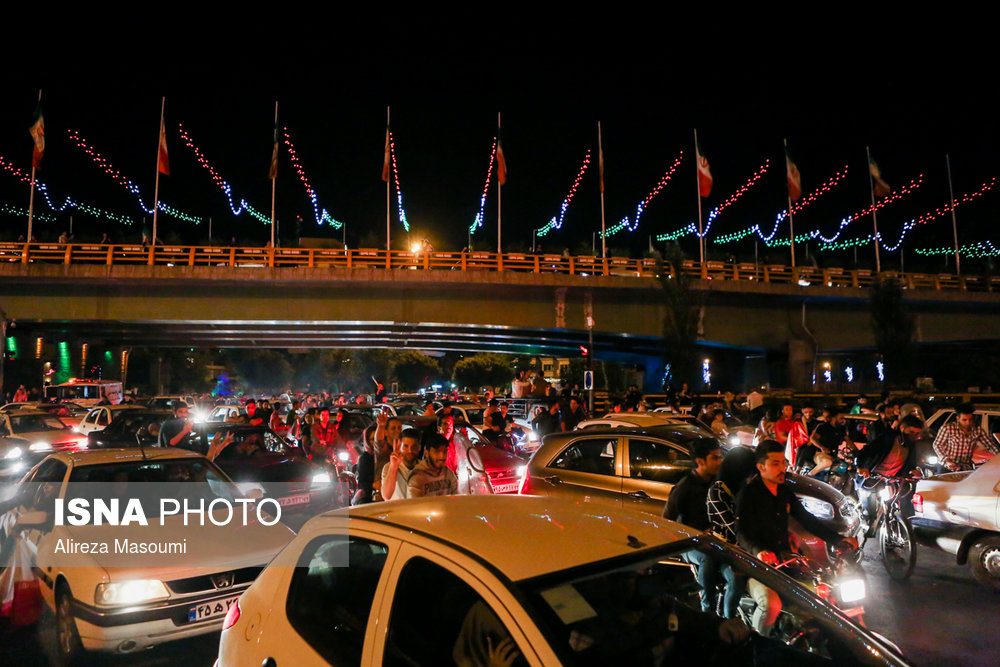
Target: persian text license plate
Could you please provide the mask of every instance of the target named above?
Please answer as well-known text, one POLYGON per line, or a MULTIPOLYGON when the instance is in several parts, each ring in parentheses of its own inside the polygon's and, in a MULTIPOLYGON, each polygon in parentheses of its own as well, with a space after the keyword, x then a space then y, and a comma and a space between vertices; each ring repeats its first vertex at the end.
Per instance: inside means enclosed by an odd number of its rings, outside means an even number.
POLYGON ((188 618, 188 622, 196 622, 216 617, 224 616, 240 596, 237 595, 232 597, 198 605, 189 609, 188 618))
POLYGON ((279 505, 284 506, 306 505, 310 504, 310 494, 306 493, 304 494, 300 494, 278 498, 279 505))
POLYGON ((519 484, 518 480, 513 482, 501 483, 493 485, 493 490, 495 494, 517 493, 519 484))

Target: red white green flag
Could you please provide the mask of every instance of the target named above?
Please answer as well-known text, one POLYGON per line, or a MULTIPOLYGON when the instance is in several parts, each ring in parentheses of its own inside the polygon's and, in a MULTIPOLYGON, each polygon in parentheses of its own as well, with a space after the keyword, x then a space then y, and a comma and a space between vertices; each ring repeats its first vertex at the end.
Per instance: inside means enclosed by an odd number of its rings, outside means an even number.
POLYGON ((274 180, 276 179, 278 167, 279 141, 279 124, 276 117, 274 129, 274 138, 271 162, 269 172, 269 179, 274 180))
POLYGON ((161 121, 158 152, 158 172, 170 176, 168 155, 165 130, 165 126, 162 116, 161 121))
POLYGON ((34 113, 34 122, 28 131, 34 140, 33 157, 33 168, 37 169, 41 167, 41 162, 44 154, 45 146, 45 140, 44 119, 42 113, 41 102, 39 102, 34 113))
POLYGON ((802 194, 800 174, 798 169, 786 149, 786 170, 789 199, 793 202, 798 200, 802 194))
POLYGON ((497 143, 497 177, 499 185, 502 186, 506 183, 507 175, 507 170, 502 145, 499 128, 498 126, 497 143))
POLYGON ((390 133, 389 126, 387 125, 385 138, 384 159, 381 178, 385 182, 389 182, 391 153, 390 138, 390 133))
POLYGON ((710 170, 709 163, 702 153, 699 146, 696 143, 696 159, 698 171, 698 187, 700 196, 704 198, 709 196, 712 188, 713 180, 710 170))
POLYGON ((869 158, 869 167, 870 173, 874 181, 874 194, 879 197, 884 197, 891 193, 891 187, 882 179, 879 167, 873 159, 869 158))

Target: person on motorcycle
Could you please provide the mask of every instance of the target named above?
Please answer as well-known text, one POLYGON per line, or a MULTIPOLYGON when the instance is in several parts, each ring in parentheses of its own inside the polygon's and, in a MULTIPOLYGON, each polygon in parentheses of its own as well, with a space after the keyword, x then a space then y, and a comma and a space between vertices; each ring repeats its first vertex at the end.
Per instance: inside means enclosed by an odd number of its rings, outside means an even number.
MULTIPOLYGON (((785 446, 775 440, 764 440, 755 450, 755 461, 758 474, 745 487, 737 498, 737 535, 740 546, 749 553, 768 565, 777 566, 782 556, 791 552, 788 527, 789 516, 793 517, 807 530, 828 543, 836 543, 852 550, 859 548, 855 538, 844 538, 828 528, 804 508, 792 489, 785 484, 785 476, 788 464, 784 454, 785 446)), ((756 579, 749 579, 748 589, 757 606, 752 619, 754 628, 764 636, 768 635, 780 612, 781 602, 776 593, 756 579)))
POLYGON ((808 443, 799 448, 796 458, 796 464, 799 469, 808 469, 808 475, 815 477, 820 473, 829 469, 838 455, 838 451, 843 447, 850 450, 854 449, 853 444, 849 439, 846 427, 846 422, 839 407, 833 406, 824 410, 827 416, 826 420, 818 424, 812 434, 808 443))
POLYGON ((331 421, 329 408, 324 408, 320 410, 319 420, 313 423, 312 427, 310 444, 311 450, 309 454, 329 457, 333 457, 338 434, 337 422, 331 421))
POLYGON ((988 434, 974 423, 975 406, 970 402, 957 406, 955 420, 944 425, 938 433, 933 443, 933 448, 945 467, 952 471, 973 469, 973 454, 976 449, 983 449, 995 455, 1000 452, 988 434))
MULTIPOLYGON (((922 434, 924 425, 923 420, 912 414, 900 419, 899 434, 888 430, 884 436, 875 438, 859 451, 856 461, 858 474, 861 478, 867 478, 873 473, 889 477, 908 477, 918 466, 916 444, 922 434)), ((862 483, 856 485, 861 507, 868 518, 875 517, 876 503, 875 489, 869 489, 862 483)), ((903 502, 904 516, 912 515, 911 501, 907 497, 903 502)))

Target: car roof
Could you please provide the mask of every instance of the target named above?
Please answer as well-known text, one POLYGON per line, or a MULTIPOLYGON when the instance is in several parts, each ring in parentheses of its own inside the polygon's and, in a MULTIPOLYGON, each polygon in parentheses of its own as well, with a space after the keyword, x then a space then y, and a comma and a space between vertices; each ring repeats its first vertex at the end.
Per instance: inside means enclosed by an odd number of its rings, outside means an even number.
POLYGON ((174 448, 154 447, 150 446, 141 449, 137 447, 127 448, 114 448, 57 452, 52 454, 47 458, 56 458, 75 467, 93 465, 150 460, 185 459, 204 459, 203 455, 192 451, 174 448))
POLYGON ((579 423, 584 424, 596 421, 615 421, 642 426, 649 425, 662 425, 670 422, 674 417, 661 413, 656 415, 639 413, 609 413, 602 417, 592 417, 579 423))
POLYGON ((430 539, 461 549, 490 564, 513 581, 522 580, 636 552, 635 540, 647 547, 659 546, 700 534, 697 530, 644 513, 627 510, 608 511, 604 506, 547 497, 504 495, 473 495, 422 498, 369 504, 331 512, 311 520, 303 530, 333 528, 349 525, 371 529, 370 523, 399 529, 405 533, 420 533, 430 539))

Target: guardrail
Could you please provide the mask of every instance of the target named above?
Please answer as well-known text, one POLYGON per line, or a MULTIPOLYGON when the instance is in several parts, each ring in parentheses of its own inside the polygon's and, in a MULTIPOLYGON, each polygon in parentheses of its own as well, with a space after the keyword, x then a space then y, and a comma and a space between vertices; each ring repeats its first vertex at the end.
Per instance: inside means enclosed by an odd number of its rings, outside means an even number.
MULTIPOLYGON (((347 249, 231 247, 123 244, 35 243, 0 243, 0 261, 95 265, 216 266, 238 268, 271 267, 319 267, 483 271, 510 271, 588 276, 655 277, 656 263, 655 259, 607 258, 550 254, 474 252, 419 252, 372 249, 347 249)), ((683 271, 691 277, 712 280, 745 281, 812 286, 865 288, 871 285, 876 275, 874 271, 711 261, 704 262, 684 261, 683 271)), ((1000 291, 1000 277, 967 275, 882 272, 897 277, 910 289, 955 290, 982 292, 1000 291)))

